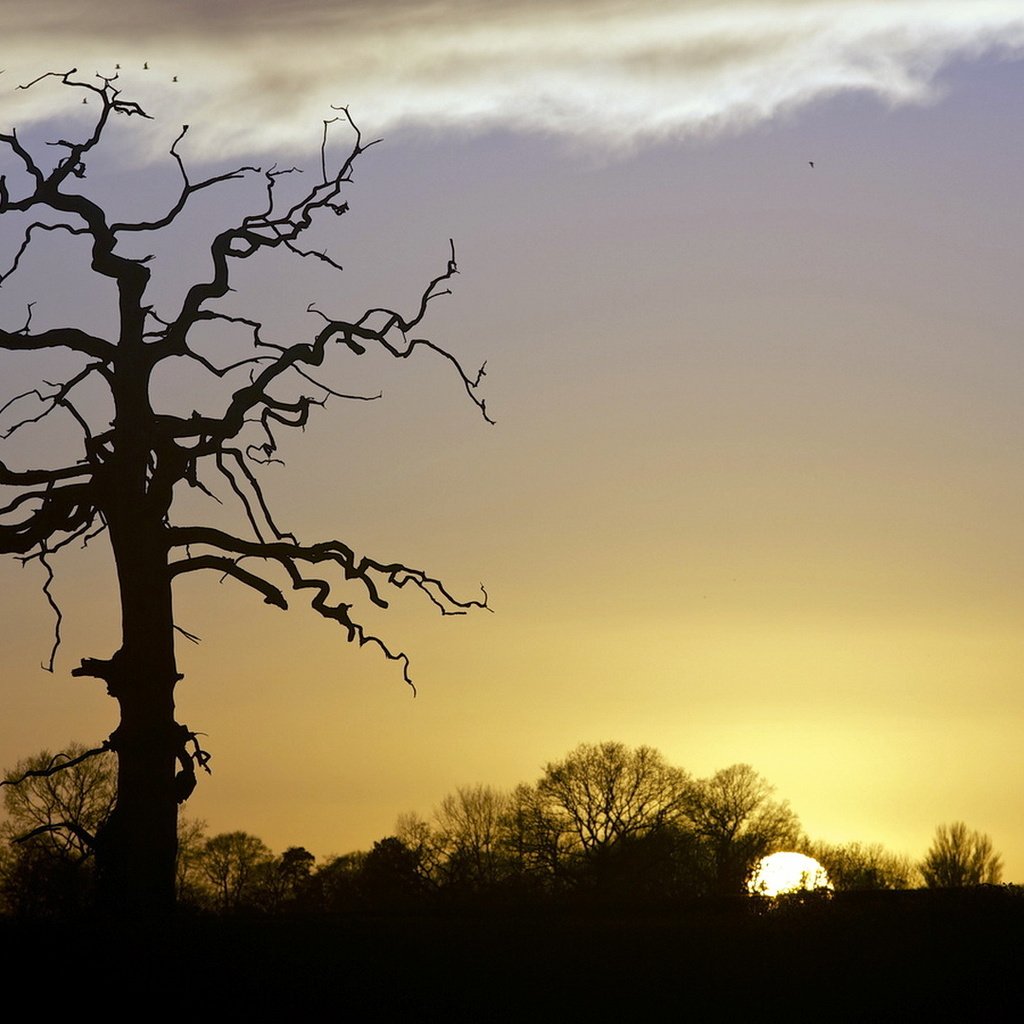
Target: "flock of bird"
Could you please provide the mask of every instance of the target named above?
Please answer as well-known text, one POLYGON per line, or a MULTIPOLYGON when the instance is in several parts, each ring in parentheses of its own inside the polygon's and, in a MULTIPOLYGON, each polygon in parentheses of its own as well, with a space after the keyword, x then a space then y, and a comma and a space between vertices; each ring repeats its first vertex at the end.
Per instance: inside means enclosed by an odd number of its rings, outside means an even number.
MULTIPOLYGON (((148 62, 144 62, 142 70, 149 70, 148 62)), ((177 75, 173 75, 171 81, 177 83, 178 79, 177 75)), ((121 64, 115 64, 115 70, 121 70, 121 64)))
MULTIPOLYGON (((149 70, 148 61, 143 63, 142 70, 147 71, 149 70)), ((116 63, 114 67, 115 71, 119 71, 122 69, 120 64, 116 63)), ((170 80, 174 83, 178 83, 178 76, 174 75, 170 80)), ((83 105, 88 103, 88 97, 83 97, 82 101, 83 105)), ((3 73, 4 68, 0 73, 3 73)))

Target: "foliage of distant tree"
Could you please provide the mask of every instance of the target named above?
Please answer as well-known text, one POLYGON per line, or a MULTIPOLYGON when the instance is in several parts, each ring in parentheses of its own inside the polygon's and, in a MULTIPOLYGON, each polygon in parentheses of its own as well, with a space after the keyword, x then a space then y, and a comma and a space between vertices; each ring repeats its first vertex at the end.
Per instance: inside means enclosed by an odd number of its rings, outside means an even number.
POLYGON ((64 753, 53 755, 46 750, 20 761, 6 775, 2 793, 6 819, 0 826, 0 842, 6 848, 0 876, 0 894, 8 910, 21 914, 67 913, 82 908, 93 890, 93 838, 112 813, 116 792, 116 760, 110 752, 78 760, 89 752, 83 744, 70 744, 64 753))
POLYGON ((263 873, 263 890, 266 909, 277 911, 298 907, 302 903, 307 892, 315 863, 315 856, 303 846, 293 846, 287 848, 280 857, 273 860, 265 866, 263 873))
POLYGON ((62 753, 55 755, 46 750, 18 762, 5 776, 3 800, 7 821, 1 828, 13 838, 31 835, 56 854, 74 861, 83 861, 92 855, 91 839, 111 814, 116 797, 116 761, 112 752, 78 761, 88 750, 83 744, 73 743, 62 753))
POLYGON ((336 912, 349 912, 363 909, 368 905, 362 884, 362 873, 367 853, 355 852, 339 856, 331 857, 311 874, 309 887, 300 903, 302 909, 336 912))
POLYGON ((826 871, 836 891, 880 890, 885 889, 908 889, 915 883, 918 874, 917 869, 909 857, 890 852, 880 844, 864 844, 857 842, 838 844, 817 842, 805 844, 806 852, 820 862, 826 871))
POLYGON ((178 840, 178 849, 176 863, 176 898, 179 904, 189 906, 199 906, 204 900, 204 889, 206 882, 201 866, 206 839, 206 822, 200 819, 193 819, 179 816, 177 828, 178 840))
POLYGON ((216 835, 206 841, 200 863, 201 870, 212 889, 216 906, 222 911, 237 910, 254 902, 257 884, 261 874, 261 868, 272 859, 272 852, 259 838, 243 831, 237 831, 216 835))
POLYGON ((743 892, 747 880, 757 861, 770 853, 793 848, 800 842, 799 820, 786 801, 773 801, 774 788, 748 764, 737 764, 721 770, 708 778, 697 781, 688 788, 684 811, 694 833, 699 836, 709 857, 715 890, 722 895, 743 892))
POLYGON ((223 833, 210 837, 202 835, 203 822, 187 822, 179 831, 178 889, 180 902, 191 907, 226 913, 281 913, 286 911, 319 909, 324 905, 318 897, 314 871, 315 856, 301 846, 288 847, 280 856, 275 856, 261 839, 243 831, 223 833))
POLYGON ((551 814, 560 821, 575 847, 590 854, 624 840, 649 833, 678 820, 690 780, 685 772, 668 765, 658 751, 646 746, 631 749, 616 741, 597 744, 581 744, 560 761, 548 763, 537 789, 551 814))
POLYGON ((546 849, 560 886, 612 895, 619 894, 635 871, 664 881, 672 849, 683 835, 682 814, 691 781, 686 771, 668 764, 660 752, 644 745, 633 749, 617 741, 580 745, 559 761, 548 763, 535 788, 538 812, 533 821, 541 830, 534 844, 546 849))
POLYGON ((506 795, 489 786, 477 785, 470 787, 461 787, 444 798, 435 813, 438 844, 443 853, 447 868, 447 882, 471 890, 485 889, 498 883, 506 875, 504 840, 508 801, 506 795))
POLYGON ((645 898, 739 892, 755 862, 763 855, 799 842, 799 822, 786 803, 771 800, 772 787, 746 764, 729 767, 704 780, 694 780, 682 769, 668 764, 661 753, 649 747, 630 748, 619 742, 580 745, 560 760, 549 763, 535 785, 522 784, 506 795, 484 786, 465 787, 445 797, 430 821, 412 813, 400 817, 395 836, 410 854, 426 889, 465 893, 496 892, 514 893, 573 892, 645 898))
POLYGON ((919 868, 928 888, 947 888, 999 883, 1002 875, 1002 859, 994 850, 992 841, 988 835, 970 829, 962 822, 955 822, 950 825, 940 825, 937 829, 931 846, 919 868))
POLYGON ((416 851, 393 835, 377 841, 366 855, 361 870, 363 892, 370 901, 376 905, 386 907, 404 906, 424 894, 426 887, 416 851))
POLYGON ((521 783, 508 795, 503 823, 502 842, 510 875, 517 889, 537 892, 559 887, 567 875, 566 839, 562 822, 550 813, 545 799, 536 785, 521 783))

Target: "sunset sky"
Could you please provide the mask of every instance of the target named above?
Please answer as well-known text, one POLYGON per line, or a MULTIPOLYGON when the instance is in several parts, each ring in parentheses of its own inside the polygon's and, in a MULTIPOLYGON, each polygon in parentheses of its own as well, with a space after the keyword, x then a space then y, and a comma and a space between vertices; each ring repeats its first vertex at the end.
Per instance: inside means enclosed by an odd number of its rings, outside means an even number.
MULTIPOLYGON (((878 842, 919 859, 938 824, 958 820, 991 835, 1011 881, 1024 882, 1024 284, 1020 251, 1024 230, 1024 7, 1019 0, 844 0, 353 2, 238 0, 133 3, 5 0, 0 55, 0 128, 39 141, 85 130, 92 108, 48 83, 17 93, 13 87, 49 70, 113 73, 156 120, 117 123, 87 182, 115 206, 162 214, 177 186, 167 149, 186 121, 192 128, 179 150, 196 175, 234 163, 300 165, 317 174, 322 120, 343 103, 375 146, 358 160, 348 214, 316 231, 345 274, 293 258, 239 268, 239 305, 294 341, 315 333, 309 302, 348 316, 380 303, 411 311, 456 244, 460 273, 423 330, 474 369, 486 359, 487 425, 442 360, 338 362, 334 384, 385 393, 377 403, 328 403, 305 434, 282 434, 285 465, 262 475, 279 520, 306 541, 337 537, 363 551, 430 569, 466 597, 486 585, 493 611, 442 620, 412 593, 366 621, 411 657, 418 697, 373 649, 356 650, 297 598, 286 614, 210 574, 179 580, 177 622, 204 642, 179 644, 178 719, 204 734, 214 770, 185 807, 215 832, 245 828, 276 849, 303 844, 319 856, 368 847, 410 809, 426 815, 457 785, 529 781, 582 740, 648 744, 697 776, 745 760, 777 786, 815 840, 878 842)), ((55 561, 65 637, 53 676, 42 671, 54 630, 39 567, 0 562, 3 661, 0 766, 71 740, 100 741, 117 722, 101 683, 69 677, 82 656, 110 656, 119 638, 109 553, 100 545, 55 561)), ((81 271, 53 289, 65 262, 37 258, 0 288, 0 324, 19 325, 33 299, 41 322, 109 324, 110 295, 81 271)), ((191 219, 154 262, 154 294, 171 296, 208 272, 201 245, 217 206, 191 219)), ((0 451, 12 468, 44 465, 67 424, 52 422, 0 451)), ((53 360, 0 364, 0 400, 65 371, 53 360)), ((0 219, 0 261, 5 269, 20 239, 0 219)), ((216 193, 223 212, 241 202, 229 184, 216 193)), ((188 504, 179 521, 224 513, 188 504)))

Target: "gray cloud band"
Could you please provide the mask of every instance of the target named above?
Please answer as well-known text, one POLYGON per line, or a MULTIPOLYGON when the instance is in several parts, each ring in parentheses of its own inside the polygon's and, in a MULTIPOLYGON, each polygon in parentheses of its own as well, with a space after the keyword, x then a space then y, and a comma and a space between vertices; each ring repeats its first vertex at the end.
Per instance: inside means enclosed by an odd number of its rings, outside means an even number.
POLYGON ((890 103, 923 102, 932 96, 936 74, 950 60, 996 50, 1024 52, 1024 9, 1018 0, 884 0, 795 0, 768 2, 573 4, 495 3, 288 4, 225 0, 218 3, 134 4, 89 4, 86 18, 79 4, 60 2, 41 7, 17 1, 5 6, 3 122, 19 124, 48 117, 65 98, 48 89, 15 94, 10 87, 49 69, 112 74, 117 64, 126 92, 158 111, 163 122, 190 122, 193 155, 233 155, 268 149, 306 149, 331 104, 347 103, 369 131, 510 129, 554 134, 612 148, 690 134, 737 130, 826 96, 853 90, 871 93, 890 103))

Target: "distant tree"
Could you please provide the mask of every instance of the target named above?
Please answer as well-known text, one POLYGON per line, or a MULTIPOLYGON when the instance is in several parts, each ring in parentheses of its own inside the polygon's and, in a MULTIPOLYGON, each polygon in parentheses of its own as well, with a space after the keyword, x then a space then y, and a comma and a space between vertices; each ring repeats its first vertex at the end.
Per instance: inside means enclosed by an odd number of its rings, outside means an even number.
POLYGON ((263 910, 274 913, 295 909, 302 903, 310 885, 316 857, 303 847, 289 847, 280 856, 267 860, 258 866, 253 886, 253 902, 263 910))
POLYGON ((622 840, 609 847, 591 866, 589 877, 598 895, 611 898, 618 902, 654 902, 705 895, 708 889, 705 852, 699 839, 683 821, 662 826, 649 832, 622 840))
POLYGON ((205 821, 179 816, 177 827, 178 846, 176 864, 176 895, 179 903, 197 906, 203 903, 206 880, 202 870, 203 851, 207 838, 205 834, 207 826, 205 821))
POLYGON ((843 844, 831 844, 822 842, 800 844, 800 848, 819 861, 825 869, 836 891, 895 889, 906 889, 912 887, 917 870, 910 858, 887 851, 881 844, 862 844, 858 842, 843 844))
POLYGON ((548 763, 537 787, 538 793, 555 813, 561 815, 583 851, 592 852, 624 839, 645 834, 676 820, 680 815, 689 783, 686 772, 668 765, 658 750, 643 745, 632 750, 618 741, 597 744, 581 744, 560 761, 548 763))
POLYGON ((532 890, 549 888, 562 882, 566 858, 572 845, 565 816, 553 810, 535 785, 521 783, 508 795, 501 823, 501 845, 504 852, 510 876, 516 878, 520 884, 532 890))
POLYGON ((410 854, 423 889, 441 888, 445 881, 445 868, 446 854, 443 838, 434 826, 416 812, 407 812, 399 815, 397 819, 394 834, 391 838, 396 838, 410 854))
POLYGON ((348 912, 364 908, 366 903, 363 887, 363 870, 367 854, 363 852, 354 852, 345 855, 330 857, 316 869, 312 877, 309 892, 310 908, 334 912, 348 912))
MULTIPOLYGON (((50 588, 57 554, 76 542, 106 544, 119 588, 121 644, 110 656, 84 658, 71 674, 98 679, 118 705, 119 723, 106 742, 118 758, 117 806, 95 838, 101 891, 108 908, 132 912, 168 911, 175 896, 176 815, 208 760, 195 732, 175 719, 177 667, 173 588, 188 574, 215 575, 247 588, 269 606, 287 608, 286 589, 309 597, 313 610, 337 624, 349 641, 375 647, 410 679, 407 656, 364 626, 358 602, 385 609, 393 589, 416 590, 444 615, 486 606, 486 594, 468 601, 455 597, 435 575, 391 559, 370 557, 338 538, 308 542, 280 526, 266 501, 259 475, 275 462, 280 430, 305 427, 314 411, 329 401, 372 400, 380 395, 346 393, 330 370, 371 350, 400 361, 421 353, 442 359, 486 419, 477 390, 484 372, 467 373, 454 355, 418 333, 429 306, 458 272, 454 252, 405 314, 386 308, 326 312, 311 304, 300 310, 305 323, 276 336, 234 288, 242 261, 292 257, 341 270, 320 244, 308 248, 306 232, 348 212, 343 195, 366 145, 345 110, 325 121, 317 171, 300 179, 298 169, 239 167, 193 181, 179 151, 189 126, 170 144, 170 159, 182 182, 149 216, 128 215, 125 190, 104 193, 98 151, 109 147, 111 122, 149 118, 139 103, 123 98, 115 74, 86 80, 74 70, 44 74, 20 88, 55 86, 89 101, 85 119, 56 139, 33 146, 13 130, 0 133, 5 172, 0 178, 0 217, 5 218, 0 279, 4 283, 32 260, 49 261, 51 275, 41 299, 26 310, 4 310, 0 352, 23 368, 41 356, 36 386, 0 396, 5 438, 43 426, 37 463, 21 469, 0 461, 0 552, 42 567, 45 593, 58 617, 48 669, 53 670, 62 618, 50 588), (239 529, 217 514, 214 525, 181 510, 181 497, 234 503, 239 529), (60 269, 80 264, 92 274, 107 326, 97 332, 93 298, 60 278, 60 269), (329 126, 337 122, 352 131, 352 143, 337 157, 328 142, 329 126), (157 293, 159 269, 188 274, 187 285, 157 293), (201 203, 230 182, 240 190, 236 202, 201 203), (208 233, 170 260, 155 259, 191 239, 181 226, 208 233), (63 358, 65 369, 52 384, 52 355, 63 358), (61 425, 71 433, 57 441, 44 431, 61 425)), ((150 192, 151 180, 139 178, 136 193, 150 192)), ((283 285, 268 300, 287 301, 283 285)))
POLYGON ((428 890, 417 853, 394 835, 375 842, 362 863, 361 878, 362 890, 371 905, 387 908, 404 906, 424 896, 428 890))
POLYGON ((33 839, 37 847, 71 862, 81 862, 94 855, 95 835, 111 815, 116 800, 116 759, 112 753, 105 751, 90 757, 90 749, 79 743, 72 743, 61 753, 55 755, 46 750, 20 761, 4 775, 3 801, 7 819, 0 828, 0 833, 9 840, 24 842, 33 839))
POLYGON ((278 872, 284 881, 286 891, 294 892, 302 886, 311 876, 316 860, 315 856, 305 848, 301 847, 288 847, 279 858, 278 872))
POLYGON ((95 873, 92 859, 77 862, 58 855, 32 840, 15 849, 7 849, 0 861, 0 903, 6 912, 21 917, 67 917, 79 914, 88 908, 91 903, 95 887, 95 873))
POLYGON ((435 812, 436 829, 445 857, 445 871, 448 883, 475 890, 485 889, 496 884, 505 873, 506 865, 502 844, 503 822, 508 803, 508 796, 489 786, 478 785, 470 787, 461 787, 444 798, 435 812))
POLYGON ((999 883, 1002 875, 1002 859, 994 850, 992 841, 989 836, 977 831, 971 830, 962 822, 956 822, 950 825, 938 825, 931 847, 920 866, 920 870, 927 886, 931 888, 947 888, 999 883))
POLYGON ((708 778, 695 781, 687 788, 684 808, 685 816, 696 835, 700 837, 707 857, 710 880, 714 890, 723 895, 743 892, 750 873, 757 861, 768 854, 796 846, 800 838, 799 820, 786 802, 773 801, 774 788, 748 764, 737 764, 721 770, 708 778))
POLYGON ((272 858, 272 852, 259 838, 243 831, 217 834, 205 842, 200 863, 202 873, 210 887, 213 905, 223 912, 236 911, 255 904, 260 871, 272 858))
POLYGON ((68 914, 82 909, 94 890, 93 861, 96 834, 112 812, 116 790, 116 761, 108 751, 91 757, 83 744, 70 744, 65 752, 52 756, 48 750, 22 760, 5 775, 2 792, 6 819, 0 826, 0 842, 5 848, 0 874, 0 893, 9 911, 25 915, 68 914))
POLYGON ((14 852, 6 841, 0 840, 0 914, 15 913, 17 909, 11 898, 15 893, 17 884, 15 880, 16 857, 14 852))

